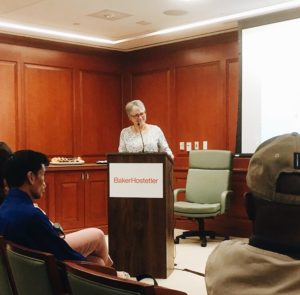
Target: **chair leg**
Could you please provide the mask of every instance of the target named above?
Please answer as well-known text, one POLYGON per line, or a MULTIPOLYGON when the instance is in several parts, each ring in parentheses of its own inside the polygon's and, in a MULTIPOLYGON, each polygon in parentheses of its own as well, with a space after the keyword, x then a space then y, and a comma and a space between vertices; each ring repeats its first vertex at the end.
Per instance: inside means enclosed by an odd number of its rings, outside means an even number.
POLYGON ((184 231, 182 234, 175 237, 174 242, 175 244, 179 244, 181 238, 182 239, 186 239, 188 237, 199 236, 199 232, 197 231, 184 231))
POLYGON ((198 232, 200 239, 200 243, 202 247, 206 247, 207 243, 206 234, 204 230, 204 219, 200 218, 197 219, 198 225, 198 232))
POLYGON ((175 237, 174 242, 175 244, 179 244, 180 240, 180 239, 184 239, 188 237, 199 237, 200 239, 200 243, 202 247, 206 247, 207 243, 207 240, 206 235, 208 235, 210 236, 214 234, 214 232, 210 232, 207 234, 204 229, 204 219, 202 218, 198 218, 200 219, 196 219, 198 223, 198 230, 188 231, 183 232, 182 234, 175 237))
MULTIPOLYGON (((188 237, 194 237, 196 236, 200 238, 200 243, 202 247, 206 247, 207 245, 207 237, 208 235, 211 239, 215 239, 216 235, 217 235, 215 231, 205 231, 204 220, 204 218, 197 218, 198 228, 198 230, 186 231, 185 230, 182 234, 175 237, 174 242, 175 244, 179 244, 180 240, 181 239, 185 239, 188 237)), ((229 240, 229 236, 225 236, 224 238, 225 240, 229 240)))

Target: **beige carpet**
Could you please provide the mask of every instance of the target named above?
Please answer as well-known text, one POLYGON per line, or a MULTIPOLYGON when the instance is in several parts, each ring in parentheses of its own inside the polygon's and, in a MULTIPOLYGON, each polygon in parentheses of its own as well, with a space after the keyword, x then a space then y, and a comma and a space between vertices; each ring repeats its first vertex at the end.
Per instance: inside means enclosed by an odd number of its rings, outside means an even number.
MULTIPOLYGON (((208 240, 207 247, 201 247, 199 239, 195 237, 191 238, 188 238, 184 240, 180 240, 180 244, 174 244, 175 248, 175 258, 174 260, 176 265, 174 270, 171 274, 167 279, 157 279, 159 285, 162 286, 186 292, 189 295, 207 295, 205 284, 205 278, 197 274, 196 274, 189 271, 193 271, 203 273, 205 272, 205 267, 206 261, 209 255, 212 251, 219 243, 224 240, 221 238, 217 238, 214 240, 208 240)), ((175 229, 174 236, 181 234, 182 230, 175 229)), ((153 283, 150 279, 148 283, 153 283)), ((143 282, 147 282, 146 278, 143 282)), ((236 239, 241 239, 239 238, 233 238, 236 239)))
MULTIPOLYGON (((205 271, 205 266, 207 258, 211 252, 223 239, 218 239, 208 242, 207 247, 201 247, 199 239, 195 237, 196 238, 188 238, 184 240, 180 240, 180 244, 175 244, 175 269, 170 276, 166 279, 158 279, 159 285, 174 289, 183 291, 190 295, 207 295, 204 277, 198 275, 188 271, 184 271, 184 269, 197 272, 204 273, 205 271)), ((175 230, 174 235, 175 236, 181 233, 181 230, 175 230)))

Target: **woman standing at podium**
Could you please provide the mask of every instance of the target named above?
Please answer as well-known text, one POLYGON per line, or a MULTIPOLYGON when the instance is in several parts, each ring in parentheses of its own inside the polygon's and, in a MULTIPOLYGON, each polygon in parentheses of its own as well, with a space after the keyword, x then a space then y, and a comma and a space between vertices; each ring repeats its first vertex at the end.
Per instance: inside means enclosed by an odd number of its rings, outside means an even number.
POLYGON ((125 109, 129 119, 133 124, 133 125, 123 129, 120 135, 119 152, 165 152, 169 154, 173 158, 174 158, 173 154, 170 148, 162 131, 158 126, 149 124, 146 123, 146 108, 141 100, 134 100, 127 103, 125 109))

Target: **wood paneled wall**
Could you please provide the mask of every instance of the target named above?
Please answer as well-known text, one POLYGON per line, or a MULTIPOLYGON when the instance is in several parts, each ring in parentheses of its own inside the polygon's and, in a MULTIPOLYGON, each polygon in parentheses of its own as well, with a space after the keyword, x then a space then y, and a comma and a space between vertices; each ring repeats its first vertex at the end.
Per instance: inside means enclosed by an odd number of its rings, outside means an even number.
POLYGON ((72 75, 72 69, 68 68, 28 64, 24 64, 23 70, 24 78, 23 108, 24 124, 22 124, 22 129, 24 133, 24 145, 35 150, 44 151, 51 155, 55 155, 60 153, 63 155, 72 155, 74 149, 73 138, 75 138, 73 121, 74 115, 73 111, 75 102, 73 98, 72 75))
MULTIPOLYGON (((229 149, 235 152, 238 96, 239 67, 238 56, 238 39, 237 32, 225 34, 137 51, 128 55, 127 78, 128 86, 124 97, 139 98, 145 102, 147 110, 148 122, 159 125, 163 130, 175 155, 175 166, 186 166, 188 153, 179 149, 179 141, 192 142, 199 141, 201 148, 203 141, 207 141, 209 149, 229 149)), ((126 117, 122 124, 127 124, 126 117)))
MULTIPOLYGON (((4 38, 0 33, 0 141, 5 141, 14 149, 30 148, 42 151, 50 156, 82 156, 88 163, 105 158, 108 152, 117 152, 120 130, 130 124, 124 110, 125 105, 130 99, 141 98, 146 105, 148 122, 161 126, 175 155, 174 180, 174 188, 185 184, 188 152, 179 150, 179 142, 199 142, 201 149, 203 141, 208 141, 208 149, 228 149, 235 153, 237 122, 239 77, 238 32, 218 35, 125 53, 90 50, 79 50, 71 46, 58 46, 44 41, 40 43, 27 41, 16 37, 4 38)), ((231 212, 216 225, 222 230, 231 232, 249 234, 250 226, 243 208, 242 194, 247 188, 245 184, 245 173, 248 159, 235 159, 234 196, 231 212)))
POLYGON ((187 163, 187 152, 179 150, 179 141, 199 141, 201 147, 204 140, 208 142, 208 148, 228 149, 235 151, 239 72, 237 31, 179 43, 150 48, 123 54, 111 52, 76 53, 51 49, 26 46, 0 43, 0 61, 1 105, 0 112, 1 118, 0 139, 9 143, 13 149, 30 148, 43 151, 49 155, 74 156, 80 155, 89 160, 103 158, 107 152, 117 151, 120 130, 129 124, 124 111, 124 104, 133 98, 140 98, 146 103, 148 122, 159 125, 164 132, 175 155, 175 165, 183 168, 187 163))
POLYGON ((10 144, 13 149, 17 146, 17 133, 18 135, 17 127, 18 107, 17 109, 18 103, 17 72, 17 63, 15 62, 0 60, 0 99, 0 116, 1 120, 0 125, 0 141, 4 141, 10 144))
POLYGON ((42 151, 51 157, 56 155, 65 156, 82 156, 89 161, 104 158, 108 151, 117 151, 120 130, 122 126, 122 116, 123 54, 102 52, 94 53, 75 53, 58 50, 50 50, 46 48, 37 48, 21 45, 2 44, 0 39, 0 99, 1 103, 0 110, 1 121, 0 126, 0 141, 5 141, 14 149, 28 148, 42 151))
MULTIPOLYGON (((238 111, 239 80, 238 37, 237 32, 224 34, 137 51, 129 54, 127 60, 127 68, 125 97, 142 99, 146 103, 148 123, 159 125, 164 132, 175 156, 174 179, 174 187, 185 187, 187 171, 188 152, 179 150, 179 142, 191 142, 193 146, 195 141, 199 142, 202 149, 202 141, 208 141, 208 149, 228 149, 235 153, 238 111)), ((248 159, 235 158, 234 163, 234 170, 232 180, 233 195, 229 212, 225 215, 207 223, 208 227, 222 233, 240 236, 249 236, 252 229, 244 208, 243 193, 248 190, 245 181, 248 159)), ((197 228, 196 224, 186 220, 176 219, 176 226, 180 228, 197 228)), ((129 124, 125 118, 123 125, 129 124)))

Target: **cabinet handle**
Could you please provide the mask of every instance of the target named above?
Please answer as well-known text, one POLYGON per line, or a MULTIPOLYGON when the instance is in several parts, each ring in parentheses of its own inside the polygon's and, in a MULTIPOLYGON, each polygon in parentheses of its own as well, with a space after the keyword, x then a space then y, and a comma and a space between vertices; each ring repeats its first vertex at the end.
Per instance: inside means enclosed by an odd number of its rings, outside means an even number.
POLYGON ((90 174, 86 173, 86 179, 89 180, 89 175, 90 174))
POLYGON ((85 178, 84 173, 82 173, 81 176, 82 180, 86 179, 85 178))

